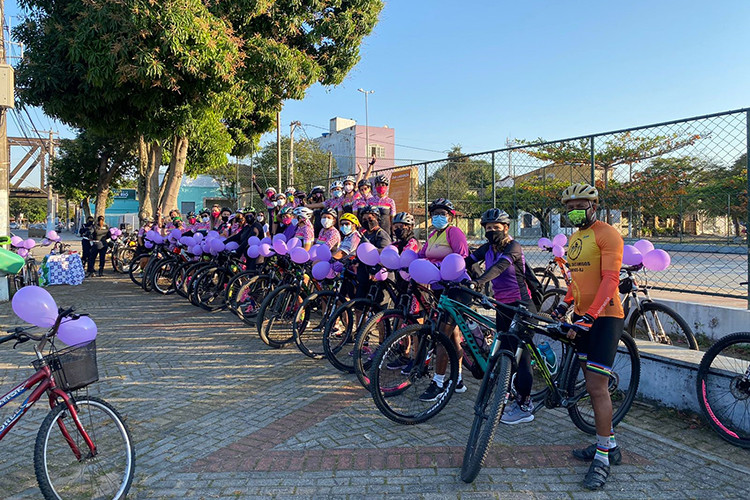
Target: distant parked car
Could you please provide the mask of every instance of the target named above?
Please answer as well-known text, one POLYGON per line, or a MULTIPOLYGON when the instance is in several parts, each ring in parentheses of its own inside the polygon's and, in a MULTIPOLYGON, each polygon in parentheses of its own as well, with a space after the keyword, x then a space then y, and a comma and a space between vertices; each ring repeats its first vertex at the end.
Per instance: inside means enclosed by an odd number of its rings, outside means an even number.
POLYGON ((19 224, 15 222, 11 222, 9 226, 9 228, 13 230, 14 229, 20 229, 20 225, 19 224))

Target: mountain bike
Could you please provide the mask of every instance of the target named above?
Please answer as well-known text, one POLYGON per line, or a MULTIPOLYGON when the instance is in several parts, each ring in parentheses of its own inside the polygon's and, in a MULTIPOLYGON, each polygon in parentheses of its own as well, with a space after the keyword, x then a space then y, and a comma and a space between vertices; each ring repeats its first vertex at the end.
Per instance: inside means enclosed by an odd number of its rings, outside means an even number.
MULTIPOLYGON (((512 378, 525 350, 530 354, 535 370, 534 377, 542 380, 547 387, 531 395, 536 404, 534 413, 543 407, 551 408, 558 407, 565 408, 576 427, 589 434, 596 434, 593 412, 580 365, 575 352, 573 340, 567 338, 565 332, 574 326, 569 323, 556 321, 545 315, 531 313, 523 306, 514 307, 500 303, 489 297, 475 295, 481 302, 482 307, 501 311, 514 316, 508 332, 499 332, 491 348, 484 377, 475 401, 473 421, 462 464, 461 477, 464 482, 472 482, 480 471, 504 409, 514 392, 512 378), (543 355, 533 340, 534 334, 542 334, 564 345, 562 358, 558 358, 556 374, 551 373, 543 355), (518 345, 514 352, 500 349, 499 339, 508 335, 518 345)), ((637 391, 640 375, 640 361, 637 346, 629 335, 623 332, 610 376, 609 390, 613 408, 612 425, 617 425, 629 411, 637 391)))
POLYGON ((6 435, 29 409, 46 394, 51 410, 43 421, 37 434, 34 449, 34 470, 41 492, 45 499, 76 498, 125 498, 134 476, 135 454, 130 431, 117 410, 103 399, 75 392, 98 380, 95 342, 58 350, 53 342, 62 318, 72 314, 74 309, 58 310, 58 316, 52 328, 46 334, 34 335, 21 328, 10 330, 8 335, 0 337, 0 344, 15 341, 14 347, 31 340, 38 342, 34 349, 36 358, 32 364, 36 372, 0 398, 0 408, 28 392, 18 409, 0 425, 0 441, 6 435), (50 342, 49 354, 43 355, 45 345, 50 342))
MULTIPOLYGON (((553 255, 545 267, 534 267, 533 272, 539 279, 542 286, 542 290, 547 290, 553 288, 560 289, 560 280, 557 274, 558 270, 565 284, 569 286, 571 281, 570 272, 565 257, 558 257, 553 255)), ((552 247, 545 247, 543 251, 552 253, 552 247)))

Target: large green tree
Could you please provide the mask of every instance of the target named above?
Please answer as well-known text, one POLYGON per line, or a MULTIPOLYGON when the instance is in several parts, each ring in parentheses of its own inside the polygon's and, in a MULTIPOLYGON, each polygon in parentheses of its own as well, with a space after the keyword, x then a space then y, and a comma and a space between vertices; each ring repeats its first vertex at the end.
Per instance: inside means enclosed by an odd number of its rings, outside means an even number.
POLYGON ((747 187, 748 165, 747 155, 743 153, 730 167, 715 165, 706 168, 699 184, 692 187, 693 206, 710 216, 717 217, 730 216, 735 236, 741 236, 741 221, 747 223, 747 208, 748 198, 747 187))
MULTIPOLYGON (((484 211, 492 207, 492 164, 486 160, 468 156, 462 152, 460 145, 454 145, 448 153, 446 162, 435 167, 429 164, 427 169, 433 172, 428 175, 428 194, 430 199, 435 199, 441 197, 449 199, 453 202, 459 212, 466 217, 477 217, 484 211)), ((423 192, 423 183, 419 188, 419 192, 423 192)))

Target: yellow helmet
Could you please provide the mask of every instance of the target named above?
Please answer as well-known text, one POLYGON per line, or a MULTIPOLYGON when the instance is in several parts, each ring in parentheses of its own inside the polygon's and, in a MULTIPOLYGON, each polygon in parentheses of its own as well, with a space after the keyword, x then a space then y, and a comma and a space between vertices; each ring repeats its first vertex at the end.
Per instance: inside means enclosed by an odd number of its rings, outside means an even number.
POLYGON ((582 183, 578 183, 576 184, 572 184, 563 191, 561 199, 562 203, 565 203, 570 200, 583 199, 598 203, 598 190, 594 187, 588 184, 582 183))
POLYGON ((348 221, 350 222, 357 227, 359 227, 360 223, 358 219, 354 214, 350 213, 345 213, 340 216, 339 223, 340 223, 344 221, 348 221))

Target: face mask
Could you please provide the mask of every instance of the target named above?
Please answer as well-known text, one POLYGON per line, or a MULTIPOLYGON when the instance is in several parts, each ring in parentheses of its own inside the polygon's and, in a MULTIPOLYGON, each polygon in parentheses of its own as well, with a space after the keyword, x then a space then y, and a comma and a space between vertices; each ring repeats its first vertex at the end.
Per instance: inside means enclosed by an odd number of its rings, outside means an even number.
POLYGON ((347 235, 351 233, 353 229, 352 225, 350 224, 346 225, 344 225, 340 226, 340 230, 342 234, 347 235))
POLYGON ((342 196, 342 191, 340 190, 333 190, 332 193, 333 197, 338 198, 342 196))
POLYGON ((353 186, 348 184, 344 186, 344 191, 347 193, 349 193, 353 191, 353 186))
POLYGON ((203 217, 202 220, 202 222, 206 223, 209 222, 209 217, 203 217))
POLYGON ((378 223, 377 219, 371 218, 369 218, 363 221, 363 222, 365 226, 366 226, 368 230, 371 230, 377 227, 379 223, 378 223))
POLYGON ((260 215, 257 216, 257 221, 261 223, 265 222, 264 221, 264 216, 260 215))
POLYGON ((446 228, 448 225, 448 220, 447 215, 434 215, 431 219, 432 224, 436 229, 440 230, 446 228))
POLYGON ((227 222, 229 218, 229 216, 225 215, 220 218, 225 222, 227 222))
POLYGON ((283 217, 281 220, 281 221, 284 225, 288 225, 291 224, 292 218, 290 217, 283 217))
POLYGON ((196 220, 196 218, 192 217, 188 219, 190 224, 195 224, 196 220))
POLYGON ((325 218, 321 219, 321 224, 325 229, 332 227, 334 224, 334 220, 329 218, 325 218))
POLYGON ((272 198, 276 195, 275 194, 271 192, 270 192, 266 194, 267 198, 271 199, 272 198))
POLYGON ((388 187, 386 186, 378 186, 375 188, 378 195, 382 196, 386 194, 388 189, 388 187))
POLYGON ((485 236, 490 244, 496 245, 501 243, 505 239, 506 235, 506 231, 486 231, 485 236))
POLYGON ((404 236, 406 234, 406 230, 403 228, 397 228, 399 229, 394 229, 394 235, 395 235, 397 239, 401 240, 404 236))
POLYGON ((567 212, 568 219, 573 226, 578 227, 583 227, 589 225, 591 222, 592 217, 589 214, 588 210, 584 209, 577 209, 575 210, 571 210, 567 212))

